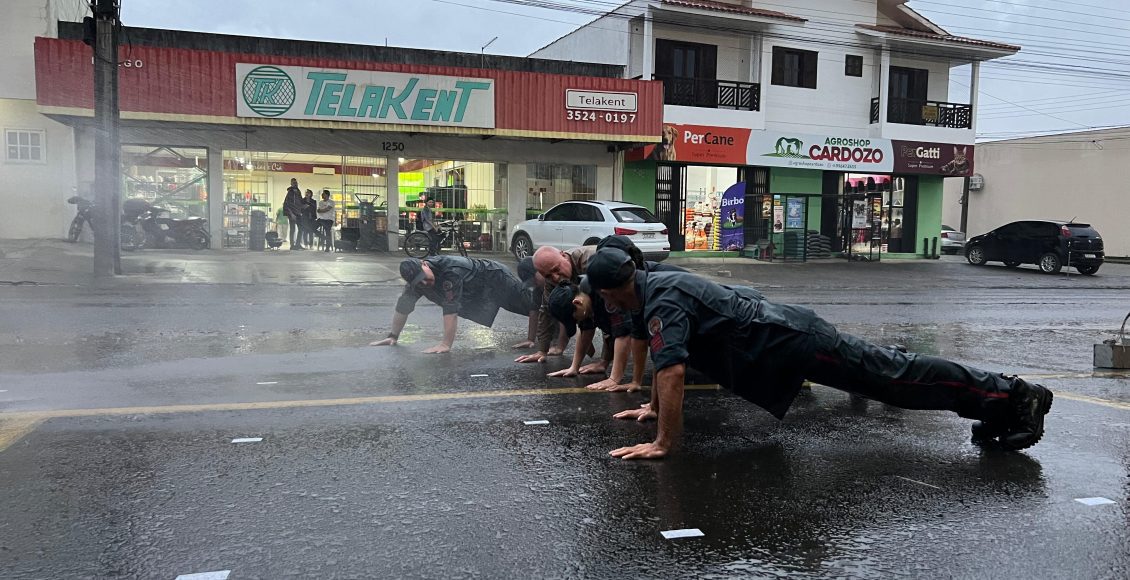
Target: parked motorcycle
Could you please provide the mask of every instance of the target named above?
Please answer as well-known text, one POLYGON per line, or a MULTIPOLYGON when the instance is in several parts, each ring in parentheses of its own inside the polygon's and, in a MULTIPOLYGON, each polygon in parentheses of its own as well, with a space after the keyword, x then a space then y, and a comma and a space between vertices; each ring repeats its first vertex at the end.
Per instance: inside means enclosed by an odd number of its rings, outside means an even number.
MULTIPOLYGON (((67 239, 70 242, 76 242, 80 239, 85 223, 92 223, 92 219, 94 214, 94 203, 80 196, 72 196, 66 201, 70 204, 76 205, 77 212, 70 226, 67 239)), ((94 225, 91 225, 92 230, 94 225)))
POLYGON ((160 248, 183 247, 195 249, 207 249, 210 245, 210 236, 207 226, 207 219, 196 217, 177 219, 162 216, 169 213, 168 209, 156 207, 141 199, 130 199, 123 202, 123 211, 121 239, 123 249, 129 246, 133 249, 144 247, 160 248))

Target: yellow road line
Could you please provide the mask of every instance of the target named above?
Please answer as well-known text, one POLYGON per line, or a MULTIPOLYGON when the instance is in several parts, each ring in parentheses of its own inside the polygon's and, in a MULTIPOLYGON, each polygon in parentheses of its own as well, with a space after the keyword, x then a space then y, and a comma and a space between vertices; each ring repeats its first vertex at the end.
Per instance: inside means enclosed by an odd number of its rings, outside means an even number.
MULTIPOLYGON (((168 414, 198 412, 233 411, 342 406, 449 400, 457 400, 579 394, 595 394, 604 392, 572 387, 566 388, 507 390, 472 392, 452 392, 411 395, 394 395, 330 399, 265 401, 259 402, 224 403, 133 407, 119 407, 0 413, 0 417, 39 420, 62 418, 151 414, 168 414)), ((720 385, 687 385, 686 390, 720 390, 720 385)))
POLYGON ((0 452, 4 451, 14 443, 39 426, 46 419, 38 417, 20 417, 10 418, 0 414, 0 452))
POLYGON ((1130 403, 1126 403, 1070 393, 1065 393, 1057 390, 1054 394, 1055 398, 1061 398, 1075 401, 1088 403, 1107 407, 1122 410, 1130 410, 1130 403))

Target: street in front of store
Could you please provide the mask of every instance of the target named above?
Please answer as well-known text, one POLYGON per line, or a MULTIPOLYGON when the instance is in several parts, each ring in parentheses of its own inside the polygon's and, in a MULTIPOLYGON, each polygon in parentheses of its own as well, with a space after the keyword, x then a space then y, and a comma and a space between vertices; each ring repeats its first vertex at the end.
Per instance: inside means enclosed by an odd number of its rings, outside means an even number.
POLYGON ((452 354, 424 355, 439 329, 439 309, 421 304, 396 348, 369 348, 367 342, 385 335, 399 289, 394 256, 367 254, 142 252, 127 256, 125 280, 87 285, 88 246, 29 242, 4 252, 0 306, 5 330, 0 357, 0 564, 6 578, 87 577, 173 578, 182 574, 230 570, 233 578, 364 577, 717 577, 787 575, 799 577, 1125 577, 1130 570, 1128 533, 1130 377, 1091 368, 1091 345, 1112 335, 1125 313, 1130 266, 1108 263, 1096 277, 970 266, 957 260, 775 264, 733 260, 692 263, 696 272, 758 287, 774 300, 808 305, 850 333, 1033 378, 1057 392, 1044 441, 1023 453, 999 453, 969 444, 969 422, 948 414, 896 410, 818 386, 806 391, 783 422, 696 376, 688 394, 684 444, 674 455, 657 462, 624 462, 607 457, 609 449, 652 438, 655 426, 614 421, 611 413, 640 404, 645 395, 585 391, 586 380, 545 378, 566 361, 516 366, 508 346, 525 336, 525 320, 503 312, 493 330, 462 323, 452 354), (666 540, 660 532, 696 528, 703 536, 666 540), (66 275, 70 259, 83 270, 66 275))

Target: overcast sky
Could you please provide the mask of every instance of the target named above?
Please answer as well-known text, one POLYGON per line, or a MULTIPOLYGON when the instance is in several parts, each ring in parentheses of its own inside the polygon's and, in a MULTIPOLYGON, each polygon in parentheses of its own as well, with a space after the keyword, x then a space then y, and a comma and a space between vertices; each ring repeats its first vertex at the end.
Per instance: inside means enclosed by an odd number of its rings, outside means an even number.
MULTIPOLYGON (((1017 56, 983 66, 978 131, 983 137, 996 138, 1026 133, 1047 132, 1116 125, 1130 125, 1130 0, 914 0, 909 4, 953 34, 1022 45, 1026 49, 1017 56)), ((524 56, 592 18, 582 14, 526 7, 490 0, 242 0, 122 0, 123 20, 126 25, 286 38, 477 52, 496 35, 498 39, 487 49, 489 53, 524 56)), ((957 102, 967 102, 963 78, 951 82, 951 98, 957 102)), ((611 0, 557 0, 586 7, 616 4, 611 0)), ((753 4, 774 9, 774 0, 753 4)))

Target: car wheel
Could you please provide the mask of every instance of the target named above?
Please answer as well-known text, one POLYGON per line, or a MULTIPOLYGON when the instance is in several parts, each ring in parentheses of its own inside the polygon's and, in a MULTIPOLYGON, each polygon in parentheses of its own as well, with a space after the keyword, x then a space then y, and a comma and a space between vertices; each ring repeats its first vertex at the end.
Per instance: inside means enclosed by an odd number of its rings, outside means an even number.
POLYGON ((966 256, 969 263, 978 266, 984 265, 986 262, 985 254, 983 248, 979 246, 972 246, 967 252, 966 256))
POLYGON ((1049 252, 1042 255, 1039 262, 1039 267, 1042 272, 1050 274, 1055 274, 1061 271, 1062 265, 1059 255, 1049 252))
POLYGON ((600 238, 593 237, 589 237, 591 238, 586 239, 584 243, 581 245, 586 246, 593 246, 597 245, 600 241, 600 238))
POLYGON ((520 233, 515 236, 513 244, 513 253, 517 259, 521 260, 532 255, 533 251, 532 241, 527 234, 520 233))
POLYGON ((210 237, 208 233, 201 231, 202 232, 197 232, 190 237, 190 242, 192 249, 201 250, 208 249, 210 245, 210 237))
POLYGON ((1005 262, 1004 260, 1004 265, 1009 268, 1014 268, 1018 267, 1021 263, 1022 262, 1016 261, 1010 261, 1006 260, 1005 262))
POLYGON ((1098 270, 1100 266, 1096 265, 1084 265, 1082 266, 1076 266, 1077 271, 1082 274, 1089 276, 1094 275, 1098 270))

